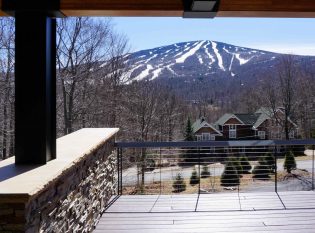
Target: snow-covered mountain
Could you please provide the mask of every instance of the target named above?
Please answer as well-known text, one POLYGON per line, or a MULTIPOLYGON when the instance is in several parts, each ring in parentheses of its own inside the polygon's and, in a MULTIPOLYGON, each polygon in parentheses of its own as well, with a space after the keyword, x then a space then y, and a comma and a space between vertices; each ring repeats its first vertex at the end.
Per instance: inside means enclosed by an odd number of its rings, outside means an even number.
MULTIPOLYGON (((215 77, 234 77, 246 80, 255 75, 266 72, 269 68, 275 65, 281 54, 241 47, 214 41, 195 41, 191 42, 185 42, 136 52, 129 55, 127 61, 130 66, 129 76, 131 80, 144 80, 142 79, 154 80, 160 78, 181 78, 183 79, 215 77)), ((296 56, 301 62, 311 59, 315 61, 314 57, 296 56)))

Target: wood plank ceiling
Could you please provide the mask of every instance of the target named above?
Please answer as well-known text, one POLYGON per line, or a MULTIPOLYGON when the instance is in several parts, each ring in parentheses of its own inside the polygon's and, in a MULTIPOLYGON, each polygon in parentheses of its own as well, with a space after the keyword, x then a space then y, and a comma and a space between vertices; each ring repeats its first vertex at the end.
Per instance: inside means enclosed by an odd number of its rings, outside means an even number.
MULTIPOLYGON (((61 0, 61 11, 67 16, 173 16, 181 17, 183 13, 183 5, 182 0, 61 0)), ((222 0, 219 8, 218 17, 300 17, 302 18, 307 17, 311 18, 315 17, 315 0, 222 0)), ((0 15, 5 15, 5 13, 0 11, 0 15)))

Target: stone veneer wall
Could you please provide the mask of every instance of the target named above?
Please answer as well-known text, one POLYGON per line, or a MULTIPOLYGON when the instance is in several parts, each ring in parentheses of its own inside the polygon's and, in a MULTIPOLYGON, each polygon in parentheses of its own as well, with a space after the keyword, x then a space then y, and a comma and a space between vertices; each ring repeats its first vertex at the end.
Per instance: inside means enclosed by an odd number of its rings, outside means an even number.
MULTIPOLYGON (((116 177, 117 171, 117 156, 114 150, 114 140, 110 138, 104 145, 85 157, 63 173, 60 177, 58 177, 39 193, 29 199, 20 199, 14 203, 0 204, 0 233, 10 233, 25 232, 29 233, 38 232, 83 232, 92 232, 112 195, 116 195, 117 186, 116 177)), ((11 198, 9 202, 13 202, 11 198)))

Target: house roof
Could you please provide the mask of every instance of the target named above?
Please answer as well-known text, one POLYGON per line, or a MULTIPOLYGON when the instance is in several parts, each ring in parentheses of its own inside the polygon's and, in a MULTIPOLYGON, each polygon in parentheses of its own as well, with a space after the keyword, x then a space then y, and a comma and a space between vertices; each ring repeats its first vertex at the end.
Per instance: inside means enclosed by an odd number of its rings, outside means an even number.
POLYGON ((221 132, 216 129, 214 125, 210 124, 207 122, 206 122, 204 118, 199 118, 201 119, 198 119, 194 122, 192 126, 193 128, 193 133, 195 133, 199 130, 204 127, 209 127, 213 129, 218 135, 222 135, 221 132))
POLYGON ((229 113, 225 114, 220 118, 217 120, 215 124, 218 125, 224 125, 229 119, 234 118, 238 119, 240 122, 246 125, 253 125, 257 120, 260 114, 232 114, 229 113))
MULTIPOLYGON (((224 125, 229 119, 234 117, 235 119, 235 117, 238 118, 233 114, 227 113, 225 114, 221 117, 215 122, 215 125, 224 125)), ((239 118, 238 120, 241 122, 242 122, 239 118)))
POLYGON ((256 114, 265 114, 271 116, 273 115, 273 112, 271 108, 266 107, 262 107, 258 109, 255 113, 256 114))
POLYGON ((258 118, 254 125, 253 126, 254 129, 256 129, 265 121, 271 118, 270 117, 270 116, 264 113, 261 113, 258 118))
POLYGON ((255 123, 258 119, 260 115, 261 114, 234 114, 237 118, 241 120, 245 125, 254 125, 255 123))
MULTIPOLYGON (((261 114, 257 121, 253 127, 256 128, 258 128, 265 120, 270 119, 271 119, 274 114, 273 110, 270 108, 264 107, 262 107, 255 112, 261 114)), ((276 109, 276 112, 280 112, 284 114, 283 108, 280 107, 276 109)), ((297 127, 297 124, 292 121, 289 116, 288 120, 296 127, 297 127)))

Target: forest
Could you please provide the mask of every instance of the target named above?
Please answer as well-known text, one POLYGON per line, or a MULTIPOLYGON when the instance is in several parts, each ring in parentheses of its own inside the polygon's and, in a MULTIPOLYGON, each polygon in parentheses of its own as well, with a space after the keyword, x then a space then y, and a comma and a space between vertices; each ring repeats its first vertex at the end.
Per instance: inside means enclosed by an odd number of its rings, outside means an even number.
MULTIPOLYGON (((284 109, 286 118, 294 119, 299 125, 302 138, 308 138, 313 135, 315 104, 315 74, 299 64, 296 64, 291 55, 284 55, 270 73, 259 78, 257 82, 249 86, 231 86, 221 89, 208 80, 199 80, 195 83, 183 83, 179 80, 173 80, 158 79, 154 81, 129 81, 130 71, 126 58, 130 52, 130 45, 126 36, 116 31, 112 19, 76 18, 58 19, 57 26, 57 65, 57 131, 58 137, 65 135, 85 127, 116 127, 121 129, 117 140, 144 141, 162 141, 183 140, 185 127, 188 118, 194 120, 202 116, 206 117, 209 122, 214 122, 223 114, 229 112, 251 112, 263 106, 275 109, 280 106, 284 109)), ((14 155, 14 18, 1 18, 0 23, 0 152, 0 158, 4 159, 14 155)), ((286 122, 282 126, 286 131, 286 122)))

